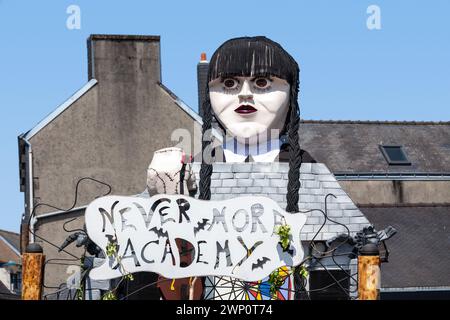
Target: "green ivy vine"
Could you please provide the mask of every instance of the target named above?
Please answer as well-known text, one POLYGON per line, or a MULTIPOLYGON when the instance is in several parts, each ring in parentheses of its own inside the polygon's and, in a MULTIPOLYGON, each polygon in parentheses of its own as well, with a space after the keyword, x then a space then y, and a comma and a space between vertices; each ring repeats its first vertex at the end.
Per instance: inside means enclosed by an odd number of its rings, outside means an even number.
MULTIPOLYGON (((286 271, 282 271, 281 272, 282 268, 278 268, 269 275, 269 277, 268 281, 270 284, 270 292, 272 299, 276 300, 277 298, 277 290, 278 292, 286 279, 286 271)), ((309 274, 305 265, 299 265, 299 266, 291 268, 291 271, 288 276, 290 276, 293 274, 297 273, 302 277, 306 279, 308 279, 307 278, 309 274)))
POLYGON ((283 250, 287 250, 289 248, 291 236, 291 228, 289 225, 285 224, 284 225, 278 226, 276 230, 275 229, 275 234, 277 234, 279 236, 280 240, 281 241, 279 241, 283 249, 283 250))
POLYGON ((280 268, 278 268, 269 275, 269 280, 268 280, 270 284, 270 293, 272 297, 272 299, 277 299, 277 292, 279 289, 283 284, 285 278, 280 274, 280 268))
MULTIPOLYGON (((115 240, 110 240, 112 241, 109 241, 106 247, 106 254, 108 257, 112 257, 116 259, 118 264, 119 264, 120 270, 123 275, 120 280, 116 287, 106 292, 101 298, 101 300, 115 300, 119 299, 117 297, 116 292, 121 282, 125 280, 130 281, 134 281, 134 278, 132 274, 126 271, 122 263, 122 257, 118 255, 118 248, 117 241, 115 240)), ((116 237, 112 238, 116 239, 116 237)))
POLYGON ((107 291, 102 297, 102 300, 117 300, 117 297, 113 290, 111 290, 107 291))
MULTIPOLYGON (((85 298, 85 292, 84 283, 83 279, 80 279, 80 284, 76 291, 76 300, 84 300, 85 298)), ((83 254, 80 259, 80 276, 82 276, 85 270, 85 264, 84 266, 85 258, 85 254, 83 254)))

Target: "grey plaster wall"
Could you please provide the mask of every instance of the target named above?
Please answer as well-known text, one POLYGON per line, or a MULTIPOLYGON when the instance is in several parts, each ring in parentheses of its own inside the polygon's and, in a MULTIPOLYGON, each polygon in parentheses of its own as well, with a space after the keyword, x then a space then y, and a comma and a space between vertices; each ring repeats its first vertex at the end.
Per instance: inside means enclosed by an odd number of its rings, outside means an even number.
MULTIPOLYGON (((62 225, 74 218, 78 218, 66 225, 68 230, 72 230, 78 228, 82 228, 84 223, 84 210, 78 210, 78 211, 46 218, 38 221, 36 225, 36 234, 50 242, 43 241, 40 237, 36 237, 36 242, 40 244, 46 257, 46 262, 44 272, 44 298, 51 299, 56 299, 56 295, 51 293, 58 292, 58 288, 65 286, 67 278, 73 273, 74 267, 81 265, 80 260, 75 258, 82 256, 84 249, 75 247, 75 241, 64 249, 75 256, 72 256, 63 251, 61 252, 53 245, 61 246, 65 240, 71 233, 65 232, 62 225)), ((67 293, 65 290, 63 293, 67 293)))
POLYGON ((356 204, 432 204, 450 203, 450 181, 402 181, 394 180, 392 181, 339 181, 340 184, 356 204))

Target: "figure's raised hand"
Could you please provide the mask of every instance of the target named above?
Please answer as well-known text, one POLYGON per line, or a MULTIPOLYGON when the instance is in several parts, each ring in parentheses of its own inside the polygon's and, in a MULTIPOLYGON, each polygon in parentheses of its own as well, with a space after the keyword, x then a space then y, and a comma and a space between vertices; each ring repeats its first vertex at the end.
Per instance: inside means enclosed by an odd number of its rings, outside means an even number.
POLYGON ((151 162, 147 171, 147 186, 150 196, 157 194, 187 194, 187 193, 197 189, 195 181, 195 176, 189 163, 190 157, 188 158, 182 149, 177 147, 170 147, 155 151, 151 162))

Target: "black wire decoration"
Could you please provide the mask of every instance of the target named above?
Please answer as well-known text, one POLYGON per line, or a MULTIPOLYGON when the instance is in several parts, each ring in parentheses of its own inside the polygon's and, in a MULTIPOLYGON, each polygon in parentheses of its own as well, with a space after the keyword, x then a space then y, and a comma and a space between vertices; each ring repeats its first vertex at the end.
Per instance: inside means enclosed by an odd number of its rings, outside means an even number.
MULTIPOLYGON (((66 225, 76 219, 72 219, 63 224, 62 229, 67 232, 78 231, 77 237, 71 236, 60 246, 42 236, 37 235, 35 231, 30 228, 30 224, 33 218, 36 214, 36 209, 40 207, 44 206, 63 212, 68 212, 75 208, 78 201, 80 183, 84 181, 92 181, 108 187, 108 191, 106 193, 94 198, 97 198, 111 194, 112 187, 105 182, 89 177, 82 177, 76 182, 74 200, 72 205, 69 209, 60 208, 50 204, 44 203, 38 203, 33 209, 27 221, 28 227, 28 232, 32 234, 33 236, 58 249, 58 252, 63 252, 73 257, 75 259, 60 259, 62 258, 49 259, 44 262, 44 267, 52 261, 56 260, 65 261, 77 261, 78 263, 73 265, 79 266, 82 259, 84 259, 86 250, 80 258, 64 249, 69 244, 77 239, 81 235, 84 233, 86 238, 86 245, 90 245, 92 242, 87 236, 86 231, 81 229, 71 230, 66 229, 66 225)), ((56 288, 58 293, 54 292, 43 295, 44 299, 47 299, 49 295, 56 294, 57 298, 63 292, 70 289, 60 288, 65 284, 62 284, 58 287, 46 286, 44 277, 43 288, 56 288)), ((56 263, 51 263, 53 264, 66 265, 68 264, 56 263)), ((89 247, 91 252, 96 250, 89 247)), ((87 271, 83 277, 84 279, 87 275, 87 271)), ((80 245, 78 246, 84 245, 84 243, 80 245)))
MULTIPOLYGON (((316 211, 322 213, 324 220, 320 227, 309 242, 309 255, 303 259, 299 266, 306 266, 307 270, 316 263, 330 276, 332 282, 320 288, 312 289, 307 289, 309 280, 297 274, 291 274, 298 280, 295 287, 290 289, 284 288, 277 288, 281 290, 285 290, 295 294, 300 294, 303 299, 311 299, 311 293, 322 292, 336 285, 349 299, 356 299, 357 283, 357 272, 351 273, 336 261, 336 257, 346 256, 351 260, 356 258, 360 247, 369 242, 378 244, 392 237, 396 232, 395 228, 389 227, 377 233, 372 225, 365 228, 352 237, 349 228, 344 224, 331 219, 328 215, 328 198, 337 196, 330 193, 325 196, 324 203, 324 209, 314 209, 297 212, 305 214, 316 211), (315 240, 328 221, 345 227, 346 232, 326 241, 324 250, 320 250, 315 243, 315 240), (338 280, 330 271, 335 269, 331 269, 320 261, 324 258, 330 258, 335 267, 344 272, 345 277, 338 280), (337 253, 338 249, 346 244, 350 245, 354 249, 346 252, 337 253), (350 290, 341 284, 347 280, 351 280, 356 289, 350 290)), ((93 257, 99 257, 104 254, 88 237, 85 229, 67 229, 67 225, 78 218, 74 218, 67 221, 62 225, 62 229, 68 233, 74 232, 66 238, 65 242, 60 247, 49 240, 30 231, 32 234, 58 249, 58 251, 69 255, 74 258, 53 258, 45 261, 44 267, 51 264, 56 265, 71 265, 80 266, 82 260, 86 258, 86 253, 93 257), (78 247, 84 247, 84 254, 79 258, 64 249, 74 241, 78 247)), ((44 294, 44 299, 53 298, 57 300, 63 299, 68 300, 80 299, 80 295, 72 288, 68 288, 65 283, 57 287, 44 284, 44 288, 57 290, 44 294)), ((216 289, 236 289, 235 298, 242 298, 248 286, 245 281, 231 280, 216 288, 214 299, 220 298, 225 295, 230 296, 230 292, 220 293, 216 289)), ((110 189, 103 196, 109 195, 112 189, 107 183, 88 177, 79 179, 76 185, 73 205, 68 209, 61 209, 49 204, 41 203, 35 206, 29 220, 35 215, 36 208, 44 205, 66 213, 73 209, 77 202, 80 183, 85 180, 91 180, 106 186, 110 189)), ((157 285, 162 282, 172 279, 162 279, 157 281, 144 285, 130 293, 124 295, 118 298, 124 300, 146 288, 157 285)), ((85 283, 93 264, 88 266, 82 265, 80 284, 85 283)), ((83 289, 81 296, 85 298, 86 291, 93 290, 101 290, 101 288, 88 288, 82 284, 83 289)), ((117 290, 123 279, 122 278, 110 291, 117 290)), ((189 252, 180 252, 181 256, 189 252)), ((293 268, 294 272, 299 268, 293 268)))

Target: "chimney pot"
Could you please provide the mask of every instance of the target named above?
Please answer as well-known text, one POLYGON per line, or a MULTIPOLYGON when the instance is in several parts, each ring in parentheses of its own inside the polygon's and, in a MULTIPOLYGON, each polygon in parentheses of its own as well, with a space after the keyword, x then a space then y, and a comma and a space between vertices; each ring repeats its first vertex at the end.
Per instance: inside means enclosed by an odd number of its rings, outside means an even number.
POLYGON ((207 79, 209 64, 207 60, 206 53, 202 52, 201 55, 201 59, 199 63, 197 65, 197 71, 198 93, 198 112, 201 117, 203 117, 203 104, 206 99, 206 93, 207 79))

